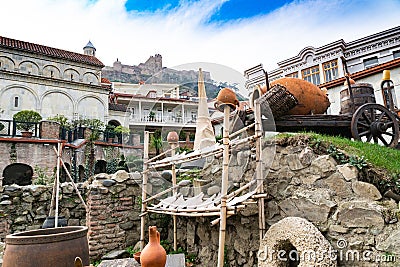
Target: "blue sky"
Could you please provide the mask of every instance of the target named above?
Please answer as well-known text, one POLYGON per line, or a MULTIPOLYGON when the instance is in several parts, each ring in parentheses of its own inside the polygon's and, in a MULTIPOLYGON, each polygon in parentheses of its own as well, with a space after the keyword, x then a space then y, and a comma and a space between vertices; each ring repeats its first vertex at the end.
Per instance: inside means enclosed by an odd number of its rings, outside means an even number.
POLYGON ((0 23, 0 35, 16 39, 81 53, 84 45, 90 40, 97 49, 96 55, 106 66, 111 66, 117 58, 124 64, 135 65, 145 61, 152 55, 161 54, 163 58, 163 66, 170 67, 197 62, 208 62, 227 66, 241 73, 245 70, 262 63, 267 71, 274 70, 279 62, 297 55, 306 46, 320 47, 341 39, 348 42, 400 25, 400 0, 298 0, 292 1, 250 0, 91 0, 15 0, 1 1, 0 9, 9 11, 1 14, 4 23, 0 23))
MULTIPOLYGON (((280 0, 231 0, 223 3, 219 9, 212 15, 209 21, 212 22, 224 22, 252 17, 269 13, 284 5, 294 1, 280 0)), ((125 6, 128 11, 148 12, 167 12, 180 7, 179 6, 181 1, 177 0, 138 0, 128 0, 125 5, 125 6)))

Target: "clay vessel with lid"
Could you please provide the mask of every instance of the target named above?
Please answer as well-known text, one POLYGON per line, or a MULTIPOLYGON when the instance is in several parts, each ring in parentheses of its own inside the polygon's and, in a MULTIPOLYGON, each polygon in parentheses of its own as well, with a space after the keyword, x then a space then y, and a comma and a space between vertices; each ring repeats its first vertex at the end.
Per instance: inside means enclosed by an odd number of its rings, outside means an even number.
POLYGON ((156 226, 149 226, 149 242, 144 248, 141 252, 140 257, 141 266, 144 267, 164 267, 166 263, 166 252, 164 248, 160 245, 160 234, 157 230, 156 226))

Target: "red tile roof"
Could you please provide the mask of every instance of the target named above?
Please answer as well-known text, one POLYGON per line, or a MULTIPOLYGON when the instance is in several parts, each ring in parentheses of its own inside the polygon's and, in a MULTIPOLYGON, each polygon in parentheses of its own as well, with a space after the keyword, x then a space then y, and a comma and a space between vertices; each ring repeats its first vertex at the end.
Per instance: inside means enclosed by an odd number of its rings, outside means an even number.
POLYGON ((103 78, 101 78, 101 83, 110 84, 111 84, 110 80, 106 78, 101 77, 103 78))
POLYGON ((21 41, 0 36, 0 47, 4 47, 19 50, 27 51, 38 54, 47 56, 52 57, 70 60, 72 61, 84 63, 100 67, 104 67, 104 64, 100 60, 95 57, 63 50, 49 47, 32 43, 21 41))
MULTIPOLYGON (((371 75, 374 74, 382 72, 384 70, 389 70, 393 68, 398 67, 400 66, 400 58, 384 63, 380 64, 376 66, 360 71, 353 73, 349 74, 351 75, 349 76, 357 82, 357 79, 363 78, 371 75)), ((343 85, 345 81, 345 77, 341 77, 341 78, 325 83, 319 85, 320 88, 325 87, 328 89, 339 85, 343 85)))

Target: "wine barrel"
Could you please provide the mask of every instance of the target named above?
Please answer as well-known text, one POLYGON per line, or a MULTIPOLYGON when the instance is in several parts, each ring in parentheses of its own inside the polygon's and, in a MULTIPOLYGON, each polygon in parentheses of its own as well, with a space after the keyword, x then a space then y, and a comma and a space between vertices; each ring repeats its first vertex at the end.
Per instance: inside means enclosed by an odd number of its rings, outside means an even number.
POLYGON ((376 103, 374 92, 374 89, 371 84, 367 83, 358 83, 350 85, 352 89, 354 102, 354 109, 352 108, 353 106, 349 93, 348 88, 346 88, 340 91, 340 97, 341 103, 340 101, 341 107, 340 114, 352 114, 359 107, 367 103, 376 103))
POLYGON ((76 257, 80 257, 85 266, 90 264, 89 259, 89 249, 87 236, 88 228, 83 226, 67 226, 69 227, 49 228, 45 229, 33 230, 7 235, 5 239, 5 249, 3 259, 3 267, 63 267, 69 267, 73 266, 76 257))

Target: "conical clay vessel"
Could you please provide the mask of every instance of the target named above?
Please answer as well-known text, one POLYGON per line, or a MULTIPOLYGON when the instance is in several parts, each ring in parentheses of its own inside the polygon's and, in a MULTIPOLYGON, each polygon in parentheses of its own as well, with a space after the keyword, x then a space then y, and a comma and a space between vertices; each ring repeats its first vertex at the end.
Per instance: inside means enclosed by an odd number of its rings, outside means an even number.
POLYGON ((141 265, 143 267, 164 267, 166 263, 166 252, 164 248, 160 245, 160 235, 158 231, 157 230, 156 226, 150 226, 149 229, 149 243, 145 246, 140 255, 140 259, 141 265))

